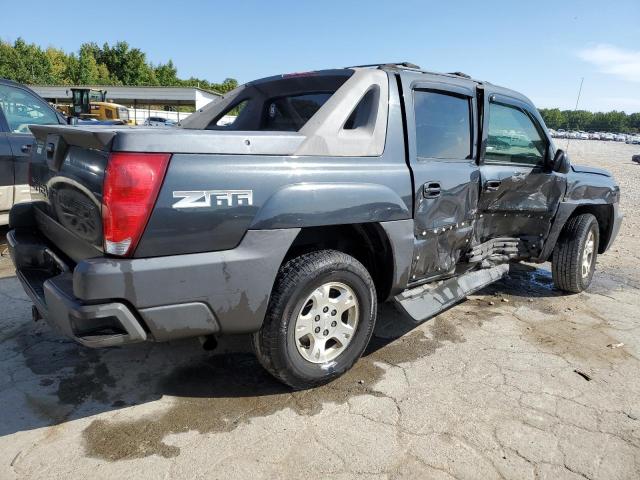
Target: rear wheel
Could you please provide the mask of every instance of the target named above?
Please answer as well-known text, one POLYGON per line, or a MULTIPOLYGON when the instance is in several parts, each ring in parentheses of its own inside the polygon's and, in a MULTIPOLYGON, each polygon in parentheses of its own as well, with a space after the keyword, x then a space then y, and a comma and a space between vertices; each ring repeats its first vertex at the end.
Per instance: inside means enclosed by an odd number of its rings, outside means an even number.
POLYGON ((581 214, 569 219, 562 232, 555 247, 552 259, 552 268, 553 280, 556 287, 567 292, 576 293, 583 291, 590 285, 594 274, 599 242, 599 232, 597 220, 592 214, 581 214))
POLYGON ((374 284, 366 268, 354 258, 341 252, 329 250, 323 250, 302 255, 291 260, 281 267, 275 283, 266 317, 262 329, 254 334, 253 341, 256 354, 262 365, 279 380, 297 389, 314 387, 328 382, 348 371, 361 356, 369 341, 375 324, 377 302, 374 284))

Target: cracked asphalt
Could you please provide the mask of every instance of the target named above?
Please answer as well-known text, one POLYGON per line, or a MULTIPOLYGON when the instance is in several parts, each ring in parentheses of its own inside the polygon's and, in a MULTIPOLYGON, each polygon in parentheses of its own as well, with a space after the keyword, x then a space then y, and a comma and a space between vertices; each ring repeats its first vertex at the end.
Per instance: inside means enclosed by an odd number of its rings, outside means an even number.
POLYGON ((553 289, 548 265, 519 265, 507 278, 421 325, 414 325, 389 308, 383 308, 370 349, 351 372, 327 387, 292 393, 265 374, 249 351, 247 338, 227 338, 215 354, 203 351, 197 341, 137 345, 121 349, 89 350, 60 337, 45 324, 31 322, 30 304, 17 281, 6 253, 0 259, 0 479, 74 478, 308 478, 559 479, 640 479, 640 213, 640 167, 629 160, 638 146, 590 141, 573 141, 569 149, 572 161, 611 169, 621 184, 625 219, 620 236, 611 251, 599 258, 594 283, 586 293, 567 296, 553 289))

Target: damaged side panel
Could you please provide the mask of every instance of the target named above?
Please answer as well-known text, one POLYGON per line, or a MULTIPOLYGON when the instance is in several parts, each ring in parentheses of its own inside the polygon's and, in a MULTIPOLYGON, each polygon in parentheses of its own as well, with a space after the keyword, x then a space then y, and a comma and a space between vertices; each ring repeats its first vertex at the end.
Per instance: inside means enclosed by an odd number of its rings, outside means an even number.
POLYGON ((520 239, 520 257, 526 258, 536 256, 542 247, 542 242, 548 235, 551 222, 556 213, 558 205, 564 194, 566 181, 563 177, 552 172, 546 172, 539 168, 515 166, 491 165, 481 166, 483 190, 480 196, 478 217, 474 241, 479 244, 493 238, 506 237, 516 237, 520 239), (497 185, 494 190, 490 185, 497 185))
POLYGON ((550 226, 549 234, 546 238, 544 247, 536 260, 540 262, 546 261, 551 255, 561 232, 566 222, 578 207, 588 206, 597 207, 607 220, 606 222, 601 217, 601 243, 597 253, 603 253, 608 249, 618 232, 622 215, 619 210, 618 203, 620 199, 620 190, 618 185, 613 182, 610 176, 599 174, 595 172, 582 172, 583 167, 573 167, 567 178, 567 190, 563 200, 560 204, 557 213, 550 226))
POLYGON ((417 192, 415 202, 416 207, 415 222, 416 255, 414 256, 412 268, 414 280, 452 273, 463 251, 469 247, 473 235, 479 185, 479 174, 475 164, 467 162, 437 162, 433 161, 427 171, 420 173, 443 178, 440 195, 435 198, 425 198, 424 187, 417 192))
POLYGON ((563 179, 556 175, 542 171, 539 167, 491 165, 484 164, 482 168, 483 179, 486 186, 489 181, 498 181, 499 185, 496 190, 485 189, 479 203, 479 211, 492 212, 502 212, 552 214, 556 212, 554 207, 562 197, 565 189, 563 179))
POLYGON ((584 173, 571 172, 569 175, 569 181, 565 201, 578 204, 610 204, 619 202, 620 191, 619 187, 612 182, 611 178, 603 175, 584 173))
POLYGON ((405 104, 408 160, 413 174, 414 196, 415 246, 410 279, 410 284, 439 278, 454 273, 464 251, 471 245, 479 193, 480 177, 476 162, 477 112, 474 83, 460 77, 446 82, 426 81, 418 74, 405 73, 398 83, 405 104))

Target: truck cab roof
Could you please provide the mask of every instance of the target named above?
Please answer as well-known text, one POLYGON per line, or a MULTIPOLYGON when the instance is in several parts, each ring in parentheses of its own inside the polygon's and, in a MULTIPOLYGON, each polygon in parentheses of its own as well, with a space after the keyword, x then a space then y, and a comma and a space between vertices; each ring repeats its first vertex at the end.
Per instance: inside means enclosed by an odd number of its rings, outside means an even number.
MULTIPOLYGON (((460 72, 442 73, 423 70, 416 65, 406 62, 400 63, 390 63, 377 65, 376 67, 389 72, 395 72, 403 76, 422 81, 432 81, 442 83, 454 84, 464 86, 471 88, 490 86, 493 92, 514 98, 533 105, 530 99, 524 95, 514 90, 499 86, 487 81, 476 79, 464 73, 460 72)), ((351 68, 371 68, 376 65, 356 67, 351 68)))

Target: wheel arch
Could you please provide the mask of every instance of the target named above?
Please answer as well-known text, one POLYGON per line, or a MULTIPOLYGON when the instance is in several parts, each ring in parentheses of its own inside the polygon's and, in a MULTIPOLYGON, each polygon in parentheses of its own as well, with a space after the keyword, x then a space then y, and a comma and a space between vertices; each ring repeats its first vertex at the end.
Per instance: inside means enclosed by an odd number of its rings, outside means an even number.
POLYGON ((537 261, 542 262, 547 261, 550 257, 555 247, 560 234, 569 220, 576 216, 587 213, 594 215, 598 222, 599 230, 599 240, 598 253, 601 254, 605 252, 609 246, 612 237, 615 220, 615 212, 614 205, 609 203, 576 203, 564 202, 560 204, 554 220, 552 224, 543 249, 537 261))
POLYGON ((570 218, 583 214, 590 214, 594 215, 598 223, 599 235, 598 253, 601 254, 605 252, 609 243, 613 227, 614 213, 613 205, 609 204, 591 204, 587 205, 581 205, 575 208, 571 214, 570 218))
POLYGON ((389 235, 387 230, 379 223, 368 223, 322 226, 306 227, 301 229, 285 256, 282 264, 297 256, 314 251, 327 249, 336 250, 352 256, 362 263, 369 272, 374 282, 379 300, 386 300, 396 288, 396 282, 398 270, 397 248, 394 244, 393 234, 389 235))

